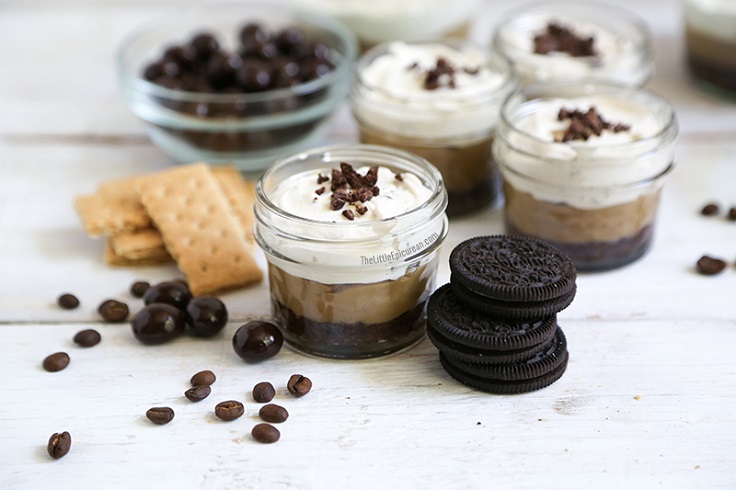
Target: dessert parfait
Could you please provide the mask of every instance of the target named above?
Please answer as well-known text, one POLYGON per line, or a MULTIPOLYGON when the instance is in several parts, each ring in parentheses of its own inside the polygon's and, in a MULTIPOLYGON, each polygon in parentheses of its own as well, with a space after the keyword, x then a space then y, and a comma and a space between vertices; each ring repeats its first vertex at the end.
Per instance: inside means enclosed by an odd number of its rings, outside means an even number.
POLYGON ((515 80, 506 61, 500 57, 491 58, 472 44, 394 42, 378 46, 360 58, 351 100, 351 111, 358 124, 361 142, 395 147, 420 155, 440 169, 449 197, 448 216, 456 216, 480 209, 494 201, 498 186, 497 171, 491 155, 491 146, 501 104, 515 86, 515 80))
POLYGON ((267 258, 273 316, 281 328, 288 344, 304 352, 333 358, 359 358, 383 355, 414 345, 424 334, 426 300, 433 290, 438 250, 447 232, 445 210, 447 199, 439 172, 426 160, 399 150, 369 145, 354 145, 321 148, 279 161, 267 170, 257 184, 255 235, 267 258))
POLYGON ((509 58, 521 84, 549 81, 595 79, 612 81, 633 86, 642 86, 652 77, 654 66, 650 35, 643 22, 625 10, 590 2, 547 2, 530 5, 513 11, 498 22, 492 43, 492 50, 509 58))
POLYGON ((510 97, 504 105, 493 151, 504 178, 506 233, 532 236, 551 242, 571 257, 578 270, 587 271, 613 269, 635 261, 650 248, 663 180, 674 166, 674 142, 678 130, 673 108, 663 99, 645 90, 599 83, 583 84, 551 84, 529 86, 510 97))
POLYGON ((685 0, 683 3, 685 18, 687 53, 687 59, 691 73, 699 79, 722 89, 728 90, 731 95, 736 94, 736 3, 731 0, 685 0))

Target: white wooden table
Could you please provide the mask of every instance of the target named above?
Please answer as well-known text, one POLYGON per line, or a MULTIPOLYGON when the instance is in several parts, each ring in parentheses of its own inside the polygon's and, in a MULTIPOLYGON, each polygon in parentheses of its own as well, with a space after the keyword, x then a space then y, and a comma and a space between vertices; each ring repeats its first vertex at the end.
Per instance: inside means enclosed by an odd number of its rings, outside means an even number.
MULTIPOLYGON (((103 243, 86 237, 73 210, 72 199, 107 179, 160 169, 173 163, 146 140, 142 126, 122 103, 112 60, 119 41, 134 26, 183 1, 5 0, 0 9, 0 370, 0 488, 571 488, 736 488, 736 223, 698 216, 700 206, 710 200, 736 206, 736 106, 701 94, 690 82, 683 66, 680 10, 673 0, 623 2, 646 18, 655 36, 657 73, 649 87, 670 99, 680 115, 679 164, 665 189, 654 249, 640 262, 615 272, 579 276, 576 301, 558 317, 568 337, 571 359, 565 376, 547 389, 519 396, 492 396, 466 388, 444 373, 428 340, 404 354, 370 361, 342 362, 308 358, 286 349, 269 362, 250 366, 237 359, 229 343, 235 329, 248 319, 268 316, 266 285, 223 295, 233 320, 221 336, 205 341, 187 337, 156 348, 136 343, 127 325, 100 324, 95 308, 104 298, 115 297, 140 306, 126 291, 136 278, 157 282, 179 275, 173 266, 115 270, 101 263, 103 243), (279 389, 275 400, 291 412, 279 442, 269 446, 255 443, 248 434, 259 418, 249 390, 261 380, 272 381, 279 389), (210 398, 194 405, 182 397, 190 376, 203 368, 219 375, 210 398), (216 402, 229 399, 245 401, 247 415, 231 424, 218 421, 211 413, 216 402), (715 278, 696 275, 693 264, 704 252, 727 259, 730 269, 715 278), (73 435, 72 451, 56 462, 45 453, 49 435, 65 429, 73 435), (289 375, 299 372, 314 380, 314 390, 301 400, 289 397, 284 388, 289 375), (73 361, 65 371, 47 374, 40 366, 46 354, 67 350, 73 361), (172 424, 155 427, 144 418, 146 409, 167 404, 178 412, 172 424), (98 328, 104 341, 90 350, 74 346, 72 336, 82 328, 98 328), (64 311, 54 304, 58 293, 73 291, 83 302, 78 310, 64 311)), ((447 255, 453 246, 469 236, 502 232, 499 208, 454 222, 444 246, 440 284, 448 280, 447 255)), ((472 35, 486 42, 494 18, 515 2, 490 2, 479 15, 472 35)), ((356 141, 356 135, 345 109, 336 114, 328 141, 356 141)))

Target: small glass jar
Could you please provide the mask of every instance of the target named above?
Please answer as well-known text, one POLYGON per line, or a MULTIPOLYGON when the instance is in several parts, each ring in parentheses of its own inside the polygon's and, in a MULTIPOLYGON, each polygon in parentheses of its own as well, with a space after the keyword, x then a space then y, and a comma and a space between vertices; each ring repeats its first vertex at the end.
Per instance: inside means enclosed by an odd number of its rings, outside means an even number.
POLYGON ((683 0, 683 6, 685 21, 685 32, 687 52, 687 60, 690 71, 697 80, 705 82, 704 86, 715 89, 719 93, 731 96, 736 96, 736 3, 732 0, 683 0))
MULTIPOLYGON (((448 225, 445 213, 447 198, 440 173, 426 160, 399 150, 369 145, 339 145, 316 149, 278 161, 266 171, 257 183, 255 236, 268 261, 270 292, 273 316, 289 345, 305 353, 334 358, 364 358, 384 355, 407 348, 423 338, 426 324, 426 301, 434 288, 439 248, 447 233, 448 225), (427 198, 405 212, 385 218, 325 221, 302 217, 286 211, 277 205, 281 182, 303 175, 327 175, 343 161, 357 167, 378 165, 406 178, 409 173, 417 177, 427 198)), ((321 178, 329 193, 331 184, 321 178)), ((297 191, 289 183, 289 193, 297 191)))
POLYGON ((539 2, 512 11, 498 21, 492 42, 492 50, 507 57, 522 85, 548 81, 565 81, 602 80, 639 87, 647 83, 654 73, 654 62, 651 44, 651 36, 644 22, 625 10, 603 4, 588 2, 539 2), (580 39, 592 38, 594 55, 556 50, 561 46, 540 41, 539 48, 535 45, 535 37, 545 35, 549 25, 555 25, 568 29, 580 39))
POLYGON ((596 271, 614 269, 637 260, 650 248, 661 190, 666 176, 674 168, 674 144, 677 133, 677 123, 673 109, 667 101, 652 93, 641 89, 601 83, 560 83, 528 86, 509 97, 503 107, 494 147, 494 154, 504 179, 506 233, 532 236, 551 242, 569 255, 580 271, 596 271), (593 106, 611 126, 601 136, 592 136, 585 140, 561 141, 560 135, 566 122, 565 118, 559 118, 561 109, 587 112, 593 106))
POLYGON ((468 42, 458 43, 389 43, 378 46, 361 57, 358 63, 356 79, 350 98, 352 114, 358 125, 360 141, 367 144, 384 145, 402 149, 426 158, 441 171, 449 199, 447 214, 452 217, 467 214, 485 207, 494 202, 499 192, 498 172, 491 155, 492 140, 502 102, 517 85, 507 60, 501 57, 490 57, 480 48, 468 42), (421 78, 426 75, 439 59, 449 60, 451 64, 456 60, 472 60, 472 65, 454 66, 458 71, 469 70, 470 74, 464 73, 468 87, 462 86, 459 79, 455 87, 444 86, 427 89, 421 85, 421 78))

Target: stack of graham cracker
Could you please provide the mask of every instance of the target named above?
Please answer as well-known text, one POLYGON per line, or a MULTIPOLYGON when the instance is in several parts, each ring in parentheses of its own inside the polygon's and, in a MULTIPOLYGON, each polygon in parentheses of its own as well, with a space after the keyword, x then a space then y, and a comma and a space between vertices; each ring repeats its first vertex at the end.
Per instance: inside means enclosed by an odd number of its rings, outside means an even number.
POLYGON ((211 167, 203 162, 170 168, 159 172, 102 183, 94 194, 78 196, 75 200, 75 206, 87 233, 92 237, 107 236, 104 262, 116 266, 131 266, 159 264, 174 260, 187 279, 192 294, 197 296, 245 286, 262 280, 263 272, 254 260, 255 244, 252 231, 254 220, 253 214, 254 188, 234 167, 226 166, 211 167))

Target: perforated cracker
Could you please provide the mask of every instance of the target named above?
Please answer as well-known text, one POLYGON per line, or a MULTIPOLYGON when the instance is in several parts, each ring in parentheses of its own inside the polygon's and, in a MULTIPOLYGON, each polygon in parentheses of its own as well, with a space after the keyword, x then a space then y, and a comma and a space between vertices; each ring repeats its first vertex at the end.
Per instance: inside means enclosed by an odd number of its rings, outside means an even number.
POLYGON ((154 228, 147 229, 131 232, 124 232, 110 237, 109 241, 116 255, 130 261, 143 260, 159 260, 161 263, 173 260, 166 249, 162 235, 154 228))
POLYGON ((144 257, 136 259, 129 259, 115 253, 114 249, 111 243, 111 238, 107 238, 105 245, 105 249, 103 255, 104 262, 108 265, 118 267, 126 267, 147 266, 160 265, 165 263, 172 262, 171 256, 167 253, 165 258, 155 257, 144 257))
POLYGON ((168 251, 176 260, 180 270, 186 275, 191 290, 194 295, 201 295, 247 285, 262 280, 263 274, 250 253, 244 230, 232 210, 212 171, 206 164, 192 164, 173 168, 139 179, 138 190, 141 201, 162 235, 168 251))
POLYGON ((123 232, 144 229, 151 226, 151 221, 136 192, 135 184, 136 178, 127 178, 107 182, 101 185, 96 193, 79 196, 74 200, 75 207, 87 234, 93 237, 105 235, 112 235, 123 232))
POLYGON ((218 167, 213 167, 212 170, 229 203, 231 208, 238 219, 245 233, 246 238, 251 246, 255 246, 255 241, 253 233, 253 229, 255 220, 253 207, 255 199, 255 184, 251 181, 246 181, 235 167, 229 166, 220 166, 218 167))

